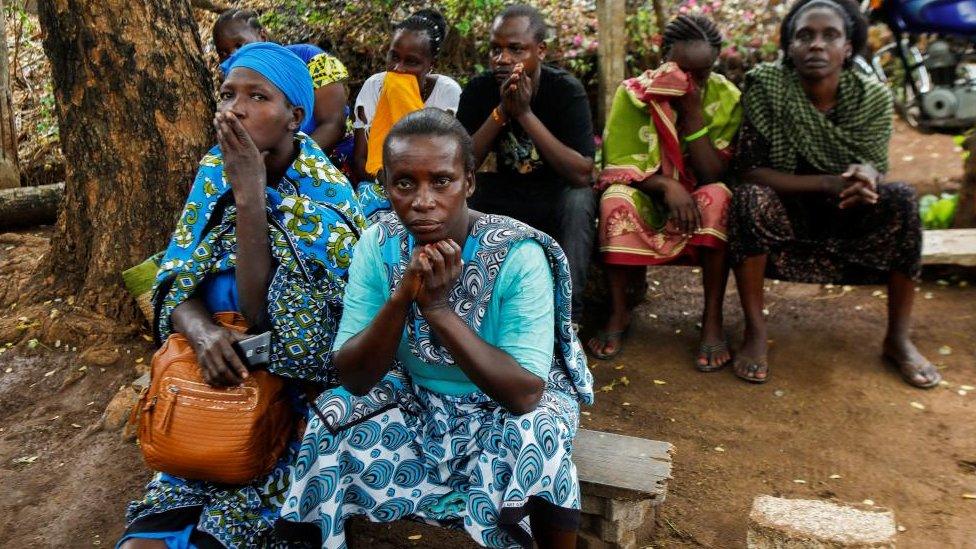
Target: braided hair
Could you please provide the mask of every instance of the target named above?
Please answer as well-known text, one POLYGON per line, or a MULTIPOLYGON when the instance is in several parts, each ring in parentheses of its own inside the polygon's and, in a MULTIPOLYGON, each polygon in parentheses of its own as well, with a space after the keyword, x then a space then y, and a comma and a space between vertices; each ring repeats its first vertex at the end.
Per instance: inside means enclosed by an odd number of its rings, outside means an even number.
POLYGON ((405 19, 394 26, 394 31, 407 30, 421 32, 426 32, 429 39, 429 44, 432 57, 436 58, 439 52, 447 33, 447 22, 443 15, 436 10, 424 8, 415 12, 405 19))
POLYGON ((791 8, 783 20, 780 27, 780 47, 783 54, 783 63, 791 67, 792 61, 789 55, 789 51, 796 29, 796 25, 802 15, 808 11, 819 8, 831 10, 840 17, 844 25, 845 37, 851 44, 853 54, 850 58, 846 59, 844 63, 844 68, 850 68, 853 62, 853 55, 861 55, 867 43, 867 23, 860 11, 859 5, 853 0, 798 0, 791 8))
POLYGON ((682 14, 678 16, 668 23, 663 31, 662 51, 666 54, 674 44, 681 42, 698 41, 703 41, 709 44, 714 50, 720 50, 723 42, 723 36, 712 20, 703 16, 682 14))
POLYGON ((236 8, 231 8, 222 12, 218 17, 213 28, 213 34, 216 36, 221 28, 232 22, 238 22, 243 23, 255 31, 262 31, 263 27, 260 22, 258 12, 247 10, 243 10, 236 8))

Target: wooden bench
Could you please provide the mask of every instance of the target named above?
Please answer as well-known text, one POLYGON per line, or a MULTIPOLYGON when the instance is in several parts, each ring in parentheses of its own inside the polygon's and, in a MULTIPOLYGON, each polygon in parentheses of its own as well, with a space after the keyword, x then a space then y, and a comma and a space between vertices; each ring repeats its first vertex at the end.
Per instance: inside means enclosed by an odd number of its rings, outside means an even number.
POLYGON ((976 229, 950 229, 946 230, 923 230, 923 245, 922 258, 923 264, 945 264, 972 267, 976 266, 976 229))
POLYGON ((616 434, 580 429, 574 443, 573 459, 576 464, 582 492, 582 518, 578 546, 587 549, 631 549, 647 541, 654 527, 655 508, 664 501, 667 491, 667 484, 671 477, 671 455, 674 447, 669 443, 616 434))
MULTIPOLYGON (((671 472, 672 444, 628 436, 580 429, 575 440, 573 456, 577 467, 582 493, 582 511, 578 547, 582 549, 632 549, 644 546, 649 539, 655 524, 655 508, 664 501, 671 472)), ((351 548, 386 547, 423 547, 461 549, 475 549, 479 546, 464 532, 452 531, 409 521, 400 521, 388 524, 370 523, 362 517, 355 517, 347 523, 347 537, 351 548)))

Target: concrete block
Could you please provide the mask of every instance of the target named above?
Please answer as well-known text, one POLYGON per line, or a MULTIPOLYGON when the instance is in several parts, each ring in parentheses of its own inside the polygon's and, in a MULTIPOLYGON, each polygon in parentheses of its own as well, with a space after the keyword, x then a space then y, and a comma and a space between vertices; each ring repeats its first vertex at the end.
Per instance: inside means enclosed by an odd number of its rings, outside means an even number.
POLYGON ((579 531, 577 539, 577 549, 612 549, 612 545, 609 543, 604 541, 597 536, 587 532, 579 531))
POLYGON ((848 504, 840 504, 816 500, 795 500, 762 495, 755 498, 749 518, 746 546, 750 549, 841 549, 894 548, 897 531, 893 513, 886 509, 848 504))
POLYGON ((584 513, 599 515, 603 516, 607 504, 607 500, 601 497, 592 495, 582 494, 581 503, 581 511, 584 513))
POLYGON ((635 501, 617 500, 608 500, 604 513, 604 517, 612 521, 626 524, 628 529, 636 529, 641 525, 648 510, 652 508, 652 501, 648 499, 635 501))

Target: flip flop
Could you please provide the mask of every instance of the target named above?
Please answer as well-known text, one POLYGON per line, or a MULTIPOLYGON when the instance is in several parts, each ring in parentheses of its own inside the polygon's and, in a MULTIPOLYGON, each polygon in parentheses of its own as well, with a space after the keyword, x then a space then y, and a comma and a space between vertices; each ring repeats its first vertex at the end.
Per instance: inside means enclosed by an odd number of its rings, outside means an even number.
POLYGON ((729 358, 724 362, 716 364, 712 362, 712 358, 717 354, 724 352, 729 352, 729 346, 725 340, 716 344, 701 344, 699 348, 699 353, 695 360, 695 368, 701 372, 712 372, 720 370, 729 365, 733 360, 732 353, 729 353, 729 358), (703 365, 699 363, 699 358, 705 358, 707 362, 703 365))
POLYGON ((743 360, 748 362, 746 370, 747 373, 753 375, 744 375, 740 373, 738 368, 734 368, 733 371, 737 377, 754 384, 762 384, 767 382, 769 378, 768 365, 765 366, 766 367, 767 375, 763 378, 754 377, 763 366, 761 363, 750 357, 740 354, 732 360, 735 362, 740 358, 743 360))
MULTIPOLYGON (((915 371, 918 373, 927 374, 931 372, 935 372, 935 378, 931 381, 924 383, 919 383, 913 379, 913 375, 905 372, 901 363, 893 357, 887 354, 882 354, 885 361, 896 368, 905 382, 914 387, 924 389, 930 389, 939 385, 942 380, 942 375, 931 362, 926 360, 924 364, 915 371)), ((914 363, 908 363, 914 366, 918 365, 914 363)))
POLYGON ((613 358, 619 354, 623 348, 623 344, 629 331, 629 325, 628 328, 620 331, 608 332, 600 329, 595 337, 600 343, 601 352, 595 351, 587 344, 587 349, 591 355, 600 360, 608 360, 613 358), (613 338, 618 341, 617 345, 614 351, 610 353, 605 353, 601 351, 613 338))

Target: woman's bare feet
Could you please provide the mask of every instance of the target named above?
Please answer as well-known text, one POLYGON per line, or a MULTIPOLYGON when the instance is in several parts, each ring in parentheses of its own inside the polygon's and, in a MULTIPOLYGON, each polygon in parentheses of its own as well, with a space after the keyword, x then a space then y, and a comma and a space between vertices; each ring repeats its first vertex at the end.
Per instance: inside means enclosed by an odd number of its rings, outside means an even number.
POLYGON ((883 356, 897 366, 904 380, 911 385, 920 388, 931 388, 937 386, 942 379, 941 375, 935 367, 918 350, 907 336, 893 336, 889 335, 885 339, 883 346, 883 356))

